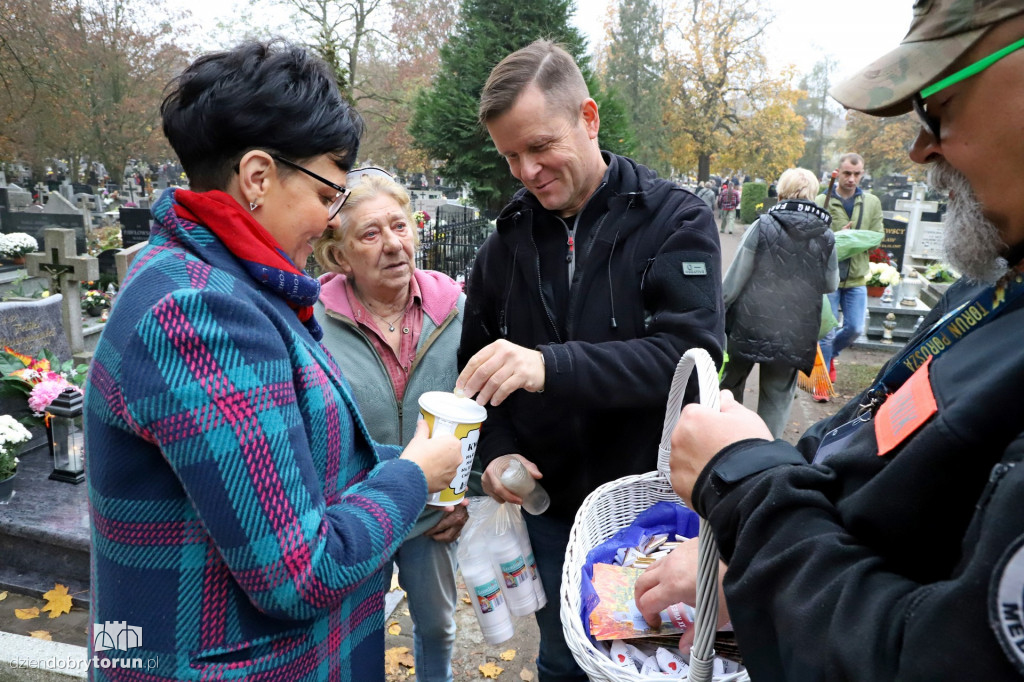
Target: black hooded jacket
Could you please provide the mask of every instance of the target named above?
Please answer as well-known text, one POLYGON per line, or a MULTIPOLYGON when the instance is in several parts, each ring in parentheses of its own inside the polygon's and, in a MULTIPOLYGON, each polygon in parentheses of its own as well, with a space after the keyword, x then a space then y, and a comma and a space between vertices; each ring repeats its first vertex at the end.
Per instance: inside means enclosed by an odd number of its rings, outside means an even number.
POLYGON ((704 347, 720 365, 724 326, 721 302, 721 265, 719 240, 710 209, 700 199, 629 159, 604 153, 608 168, 603 182, 579 214, 575 242, 575 272, 569 287, 567 227, 574 219, 563 219, 543 208, 530 193, 522 189, 497 218, 497 229, 480 248, 471 274, 459 362, 461 368, 479 349, 500 338, 543 352, 546 374, 544 392, 516 391, 499 407, 489 407, 477 452, 485 465, 500 455, 517 452, 535 463, 544 475, 543 482, 553 501, 547 514, 570 522, 586 495, 599 485, 622 476, 654 470, 672 373, 681 355, 691 347, 704 347))
POLYGON ((735 300, 729 305, 726 316, 729 354, 756 363, 782 363, 809 374, 813 367, 819 328, 823 294, 833 290, 826 281, 826 271, 835 240, 829 225, 832 218, 811 201, 785 200, 760 217, 756 227, 756 250, 749 276, 735 300))

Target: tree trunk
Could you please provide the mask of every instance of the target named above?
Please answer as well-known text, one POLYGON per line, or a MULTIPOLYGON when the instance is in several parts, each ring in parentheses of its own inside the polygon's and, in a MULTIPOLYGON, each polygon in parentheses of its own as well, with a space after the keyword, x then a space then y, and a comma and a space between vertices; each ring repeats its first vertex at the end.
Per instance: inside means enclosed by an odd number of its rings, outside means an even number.
POLYGON ((710 176, 710 153, 700 153, 698 157, 698 181, 703 182, 708 180, 710 176))

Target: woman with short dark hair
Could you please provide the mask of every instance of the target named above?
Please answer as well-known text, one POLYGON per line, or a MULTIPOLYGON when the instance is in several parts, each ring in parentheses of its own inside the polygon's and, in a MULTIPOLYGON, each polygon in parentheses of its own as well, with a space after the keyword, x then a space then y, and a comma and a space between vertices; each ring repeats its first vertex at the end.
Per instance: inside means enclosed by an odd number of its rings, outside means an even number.
POLYGON ((315 240, 332 224, 348 193, 344 182, 358 150, 361 120, 342 100, 327 66, 299 48, 279 43, 252 43, 199 58, 176 79, 162 106, 164 130, 190 178, 192 190, 166 190, 156 203, 149 245, 138 254, 97 346, 86 392, 86 432, 92 537, 91 622, 140 628, 141 642, 126 652, 93 639, 91 673, 96 680, 119 679, 124 665, 141 658, 147 680, 254 679, 299 681, 383 679, 383 569, 423 510, 428 494, 446 487, 462 458, 455 438, 428 439, 422 426, 404 451, 373 442, 331 355, 319 344, 323 332, 312 313, 320 285, 302 271, 315 240))

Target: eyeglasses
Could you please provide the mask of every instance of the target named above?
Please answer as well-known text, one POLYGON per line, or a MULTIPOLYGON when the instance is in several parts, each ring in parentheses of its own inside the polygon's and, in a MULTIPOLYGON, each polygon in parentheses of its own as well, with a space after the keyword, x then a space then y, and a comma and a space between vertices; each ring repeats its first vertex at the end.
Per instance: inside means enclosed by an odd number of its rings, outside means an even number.
POLYGON ((915 94, 912 100, 912 105, 922 124, 933 136, 938 141, 940 133, 940 120, 928 113, 925 99, 948 87, 980 73, 1006 56, 1024 47, 1024 37, 994 53, 958 71, 915 94))
POLYGON ((345 203, 351 191, 350 189, 338 185, 307 169, 289 160, 273 154, 275 161, 282 163, 311 177, 327 185, 337 191, 338 193, 334 198, 328 209, 328 221, 333 220, 345 203))

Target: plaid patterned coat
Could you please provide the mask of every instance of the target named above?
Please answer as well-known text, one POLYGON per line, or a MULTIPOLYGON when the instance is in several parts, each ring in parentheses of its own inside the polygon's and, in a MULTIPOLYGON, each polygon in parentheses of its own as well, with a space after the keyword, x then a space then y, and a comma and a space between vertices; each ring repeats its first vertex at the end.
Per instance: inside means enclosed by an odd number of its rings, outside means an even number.
POLYGON ((414 463, 396 459, 397 449, 372 443, 349 389, 329 354, 313 339, 284 300, 252 279, 210 230, 175 216, 170 190, 153 209, 156 220, 149 247, 138 255, 97 347, 86 391, 86 452, 92 533, 91 576, 91 680, 358 680, 383 680, 383 581, 380 569, 401 543, 426 504, 426 478, 414 463))

